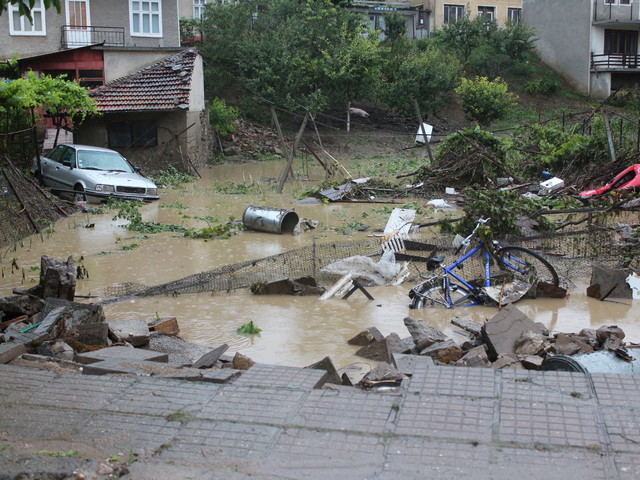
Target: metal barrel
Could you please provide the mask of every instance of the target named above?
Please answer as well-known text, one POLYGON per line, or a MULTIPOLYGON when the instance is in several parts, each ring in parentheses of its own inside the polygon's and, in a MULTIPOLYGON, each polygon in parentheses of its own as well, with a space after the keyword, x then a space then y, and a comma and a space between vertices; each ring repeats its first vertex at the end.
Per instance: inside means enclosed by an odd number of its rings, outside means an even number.
POLYGON ((541 370, 548 371, 563 371, 587 373, 606 373, 619 374, 640 375, 640 360, 636 359, 629 361, 619 358, 614 352, 603 350, 596 352, 571 356, 563 355, 556 355, 548 357, 541 365, 541 370))
POLYGON ((298 215, 292 210, 279 209, 270 207, 249 206, 245 210, 242 217, 244 226, 251 229, 264 232, 275 233, 292 233, 299 221, 298 215))

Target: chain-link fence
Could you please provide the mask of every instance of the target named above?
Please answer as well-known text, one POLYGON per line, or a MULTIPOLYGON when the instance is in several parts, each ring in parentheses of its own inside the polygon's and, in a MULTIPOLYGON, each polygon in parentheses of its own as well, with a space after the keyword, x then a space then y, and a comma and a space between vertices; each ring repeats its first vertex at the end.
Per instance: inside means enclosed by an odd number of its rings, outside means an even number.
MULTIPOLYGON (((333 282, 337 279, 336 275, 323 272, 325 267, 336 261, 355 256, 363 256, 379 259, 383 251, 382 238, 368 238, 361 240, 313 244, 276 255, 232 264, 156 286, 146 286, 132 283, 118 284, 106 289, 105 297, 169 295, 215 291, 230 291, 249 287, 253 284, 287 278, 293 279, 305 276, 314 276, 319 283, 333 282)), ((572 269, 583 268, 595 259, 611 262, 629 255, 637 255, 638 245, 621 241, 619 229, 612 227, 607 228, 592 226, 559 233, 510 238, 507 243, 529 247, 547 258, 568 283, 573 275, 572 269)), ((445 254, 452 263, 454 258, 453 236, 425 235, 418 234, 394 248, 397 261, 409 261, 412 270, 419 275, 426 273, 426 260, 435 255, 445 254)), ((464 276, 468 278, 482 275, 482 260, 472 258, 464 263, 464 276)))

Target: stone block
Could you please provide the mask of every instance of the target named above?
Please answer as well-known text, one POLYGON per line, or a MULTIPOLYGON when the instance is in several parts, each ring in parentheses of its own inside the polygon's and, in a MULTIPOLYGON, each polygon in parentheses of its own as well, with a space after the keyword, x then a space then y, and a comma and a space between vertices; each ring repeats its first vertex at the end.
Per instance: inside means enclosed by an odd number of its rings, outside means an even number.
POLYGON ((544 360, 541 356, 537 355, 527 355, 519 358, 523 367, 530 370, 539 370, 544 360))
POLYGON ((480 345, 471 349, 462 356, 459 360, 454 363, 458 366, 479 367, 490 367, 491 363, 489 360, 486 349, 484 345, 480 345))
POLYGON ((420 351, 420 355, 428 356, 442 363, 453 363, 459 360, 462 355, 462 350, 453 340, 450 339, 432 344, 420 351))
POLYGON ((315 369, 322 370, 326 371, 328 375, 326 382, 335 384, 339 385, 342 384, 342 380, 330 357, 326 356, 321 360, 304 368, 310 368, 315 369))
POLYGON ((180 332, 179 326, 176 317, 168 317, 166 318, 161 318, 148 323, 149 330, 155 332, 159 332, 168 335, 178 335, 180 332))
POLYGON ((43 299, 26 295, 15 295, 6 297, 0 298, 0 312, 4 312, 10 316, 27 315, 31 316, 42 310, 44 303, 43 299))
POLYGON ((523 369, 523 366, 518 357, 512 353, 507 354, 500 354, 497 359, 493 362, 491 366, 493 369, 512 368, 519 369, 523 369))
POLYGON ((554 347, 556 354, 568 355, 572 355, 580 353, 589 353, 593 351, 593 348, 587 342, 587 338, 579 336, 560 333, 555 336, 554 347))
POLYGON ((123 359, 131 361, 146 361, 163 363, 167 363, 168 359, 168 354, 142 349, 120 346, 115 346, 76 355, 76 361, 83 364, 89 364, 102 361, 114 359, 123 359))
POLYGON ((451 324, 452 324, 475 336, 480 336, 481 332, 482 324, 478 322, 466 319, 463 319, 456 317, 451 320, 451 324))
POLYGON ((482 336, 488 348, 489 355, 491 359, 497 359, 500 354, 508 354, 513 353, 518 340, 524 333, 528 331, 539 334, 544 334, 546 330, 545 326, 541 323, 532 321, 526 315, 511 304, 507 304, 496 315, 485 323, 482 328, 482 336))
POLYGON ((108 345, 108 337, 109 327, 106 322, 102 322, 98 323, 81 324, 75 327, 78 333, 77 341, 83 344, 87 345, 104 346, 108 345))
POLYGON ((599 263, 593 263, 592 268, 591 285, 598 284, 600 292, 600 298, 604 297, 609 298, 621 298, 632 299, 632 291, 626 280, 634 271, 629 268, 611 268, 599 263))
POLYGON ((359 346, 364 346, 369 345, 384 338, 382 334, 376 327, 371 327, 361 332, 349 340, 347 344, 359 346))
POLYGON ((541 352, 545 348, 546 336, 536 333, 527 330, 516 342, 514 349, 514 353, 524 355, 535 355, 541 352))
POLYGON ((142 346, 148 344, 150 335, 149 329, 145 321, 141 320, 119 320, 121 321, 109 322, 109 327, 110 331, 119 341, 126 342, 134 346, 142 346))
POLYGON ((448 337, 438 330, 422 321, 414 319, 410 317, 404 317, 404 323, 412 337, 418 352, 435 343, 444 341, 448 339, 448 337))
POLYGON ((413 355, 394 353, 393 356, 393 364, 397 370, 407 375, 412 375, 418 365, 423 366, 431 367, 435 365, 433 360, 431 357, 418 355, 413 355))
POLYGON ((545 282, 540 281, 536 285, 536 298, 565 298, 567 294, 567 290, 561 287, 545 282))
POLYGON ((256 363, 252 359, 238 352, 237 351, 233 358, 232 363, 232 368, 238 370, 245 371, 251 368, 256 363))
POLYGON ((204 355, 193 364, 191 368, 198 369, 207 368, 211 368, 218 360, 229 348, 228 344, 224 344, 209 352, 204 355))
POLYGON ((407 346, 397 334, 393 333, 381 340, 377 341, 370 345, 365 346, 358 350, 355 354, 362 357, 377 361, 384 361, 388 363, 393 362, 392 357, 393 353, 407 353, 407 346))

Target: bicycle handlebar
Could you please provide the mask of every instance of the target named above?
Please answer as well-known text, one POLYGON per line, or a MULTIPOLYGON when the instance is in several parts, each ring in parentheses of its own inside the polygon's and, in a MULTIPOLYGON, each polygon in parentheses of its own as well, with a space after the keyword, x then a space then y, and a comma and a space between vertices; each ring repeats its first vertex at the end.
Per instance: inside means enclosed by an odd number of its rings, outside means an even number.
POLYGON ((474 236, 480 225, 484 225, 489 222, 490 218, 486 218, 480 217, 477 221, 476 225, 472 232, 464 239, 458 247, 455 252, 456 255, 460 253, 460 251, 464 248, 466 249, 469 245, 471 240, 474 236))

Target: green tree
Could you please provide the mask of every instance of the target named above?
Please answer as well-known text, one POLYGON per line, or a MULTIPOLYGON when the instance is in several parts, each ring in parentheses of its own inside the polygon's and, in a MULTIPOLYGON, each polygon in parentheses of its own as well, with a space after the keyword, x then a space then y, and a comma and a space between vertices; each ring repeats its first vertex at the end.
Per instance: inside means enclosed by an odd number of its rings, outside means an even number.
POLYGON ((385 36, 385 38, 391 41, 395 41, 401 38, 403 38, 406 33, 406 21, 404 16, 396 12, 395 12, 384 15, 384 24, 385 24, 383 32, 385 36))
POLYGON ((7 114, 10 109, 24 109, 30 111, 32 119, 35 124, 35 112, 38 108, 50 116, 58 130, 73 117, 77 122, 81 122, 90 114, 98 114, 94 100, 89 96, 87 90, 75 81, 68 81, 63 78, 42 75, 37 78, 33 72, 28 72, 26 76, 9 82, 0 83, 0 113, 7 114))
POLYGON ((307 2, 299 2, 295 0, 262 0, 258 2, 240 0, 239 2, 220 4, 208 9, 203 25, 205 40, 202 50, 208 64, 206 75, 211 87, 210 95, 221 94, 223 89, 233 83, 238 84, 258 98, 294 109, 305 108, 315 112, 323 108, 329 103, 329 92, 332 88, 326 72, 337 71, 335 63, 327 67, 327 62, 335 55, 345 56, 345 50, 363 31, 360 17, 351 11, 335 5, 329 0, 311 0, 307 2))
MULTIPOLYGON (((416 100, 421 110, 425 112, 435 112, 445 104, 452 91, 458 84, 461 71, 461 66, 456 58, 433 46, 428 46, 425 50, 421 51, 414 50, 411 55, 405 56, 397 67, 385 69, 387 76, 385 84, 382 86, 380 95, 385 104, 402 114, 411 115, 415 113, 412 101, 416 100)), ((395 61, 397 57, 390 60, 395 61)))
MULTIPOLYGON (((31 20, 32 20, 31 13, 32 10, 35 5, 35 0, 0 0, 0 16, 2 13, 6 9, 8 5, 18 5, 20 15, 25 16, 31 20)), ((54 6, 59 14, 61 11, 61 0, 43 0, 44 7, 47 9, 54 6)))
POLYGON ((472 80, 463 78, 460 86, 454 90, 461 97, 462 107, 469 119, 477 122, 482 126, 487 126, 493 121, 504 117, 514 107, 517 96, 509 92, 507 83, 499 77, 492 81, 485 77, 477 77, 472 80))

